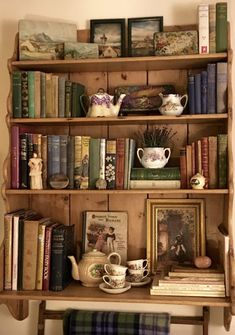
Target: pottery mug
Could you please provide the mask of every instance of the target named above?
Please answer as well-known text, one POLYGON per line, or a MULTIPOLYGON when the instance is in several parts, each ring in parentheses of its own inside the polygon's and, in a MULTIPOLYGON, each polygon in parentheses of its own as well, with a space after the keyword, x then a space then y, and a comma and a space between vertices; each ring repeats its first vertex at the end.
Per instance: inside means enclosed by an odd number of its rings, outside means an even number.
POLYGON ((146 259, 138 259, 134 260, 128 261, 127 262, 128 269, 135 270, 137 270, 146 269, 148 265, 148 260, 146 259))
POLYGON ((107 275, 107 274, 103 276, 103 281, 109 286, 114 289, 117 288, 123 288, 125 285, 125 280, 126 276, 124 275, 112 276, 114 275, 107 275))
POLYGON ((105 272, 109 275, 116 276, 125 275, 126 273, 127 267, 121 265, 113 264, 105 264, 104 267, 105 272))
POLYGON ((149 275, 149 270, 146 269, 134 270, 129 269, 128 271, 129 273, 129 278, 131 282, 140 282, 149 275))

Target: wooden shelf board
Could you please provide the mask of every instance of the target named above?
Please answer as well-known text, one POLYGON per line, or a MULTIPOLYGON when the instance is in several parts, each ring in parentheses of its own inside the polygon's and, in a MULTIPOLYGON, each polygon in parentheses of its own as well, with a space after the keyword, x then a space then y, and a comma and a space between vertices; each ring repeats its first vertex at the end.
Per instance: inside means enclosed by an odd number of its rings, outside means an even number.
POLYGON ((13 299, 22 300, 43 300, 78 301, 101 302, 137 303, 158 304, 190 305, 195 306, 205 306, 228 307, 230 306, 230 302, 228 298, 218 298, 196 297, 180 297, 176 296, 172 297, 166 296, 152 296, 149 292, 149 287, 132 288, 127 292, 120 294, 110 294, 103 292, 98 288, 87 288, 82 286, 78 283, 73 283, 62 291, 57 292, 49 291, 2 291, 0 294, 0 299, 15 300, 13 299))
POLYGON ((49 72, 81 72, 120 71, 131 71, 175 69, 184 69, 205 67, 210 62, 225 61, 227 58, 227 53, 216 53, 214 54, 199 54, 189 55, 167 56, 136 57, 131 57, 99 59, 66 60, 48 60, 26 61, 13 61, 11 65, 13 70, 17 69, 28 70, 37 70, 49 72))
POLYGON ((110 194, 226 194, 230 193, 228 189, 205 189, 201 190, 185 189, 140 189, 118 190, 95 190, 97 189, 91 190, 72 190, 66 189, 62 190, 50 189, 44 190, 16 189, 6 189, 5 193, 8 195, 34 195, 46 194, 50 195, 55 194, 62 195, 85 194, 101 194, 99 195, 110 194))
POLYGON ((214 122, 218 122, 221 120, 228 120, 228 113, 222 114, 186 115, 182 115, 178 117, 174 116, 153 115, 145 116, 144 115, 111 117, 103 118, 99 117, 95 118, 84 117, 76 118, 40 118, 36 119, 30 118, 11 118, 11 125, 18 124, 46 124, 50 125, 67 124, 82 124, 92 126, 97 126, 97 124, 107 124, 105 125, 114 124, 127 124, 150 123, 197 123, 214 122))

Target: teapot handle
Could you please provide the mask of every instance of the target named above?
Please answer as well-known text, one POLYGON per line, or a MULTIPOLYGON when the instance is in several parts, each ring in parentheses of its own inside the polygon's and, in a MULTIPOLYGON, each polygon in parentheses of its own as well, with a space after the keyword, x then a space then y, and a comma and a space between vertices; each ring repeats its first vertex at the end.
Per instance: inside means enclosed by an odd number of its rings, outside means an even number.
POLYGON ((186 107, 188 100, 188 96, 189 95, 185 94, 181 97, 180 102, 181 102, 183 98, 185 98, 185 102, 184 105, 182 105, 184 109, 186 107))
POLYGON ((108 258, 108 261, 112 264, 114 264, 110 262, 112 261, 110 260, 112 256, 113 256, 117 257, 118 261, 117 263, 113 263, 119 265, 121 264, 121 258, 120 254, 117 253, 117 252, 113 252, 109 254, 107 258, 108 258))
POLYGON ((170 157, 171 153, 171 149, 169 148, 165 148, 164 150, 164 154, 166 158, 167 161, 165 162, 167 163, 170 157), (168 153, 166 157, 166 151, 168 153))
POLYGON ((139 160, 140 164, 141 162, 141 160, 143 156, 143 152, 144 152, 143 148, 138 148, 137 151, 137 156, 139 160), (142 152, 142 157, 140 157, 140 152, 142 152))

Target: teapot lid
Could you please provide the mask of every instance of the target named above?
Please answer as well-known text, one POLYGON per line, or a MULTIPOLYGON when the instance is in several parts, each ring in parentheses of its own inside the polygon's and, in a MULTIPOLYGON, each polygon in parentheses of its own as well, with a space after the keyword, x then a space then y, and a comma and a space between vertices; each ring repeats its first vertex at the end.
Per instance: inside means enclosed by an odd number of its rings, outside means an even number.
POLYGON ((101 252, 96 249, 92 249, 94 250, 88 252, 84 254, 83 255, 84 258, 95 257, 105 257, 103 256, 107 257, 105 253, 101 252))

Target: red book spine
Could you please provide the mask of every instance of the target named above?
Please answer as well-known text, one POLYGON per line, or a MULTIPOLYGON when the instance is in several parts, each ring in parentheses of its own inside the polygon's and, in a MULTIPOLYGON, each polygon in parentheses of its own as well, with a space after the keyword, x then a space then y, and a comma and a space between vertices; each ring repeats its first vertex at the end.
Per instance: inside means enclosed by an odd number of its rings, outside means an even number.
POLYGON ((15 189, 19 189, 20 182, 19 169, 19 158, 20 154, 19 135, 19 126, 13 126, 11 130, 11 188, 15 189))
POLYGON ((206 183, 204 187, 204 188, 208 188, 209 178, 209 150, 208 141, 208 137, 203 137, 201 140, 201 146, 202 164, 202 173, 203 175, 206 179, 206 183))
POLYGON ((182 189, 186 189, 187 187, 187 174, 186 157, 186 148, 184 147, 180 149, 180 167, 181 183, 181 187, 182 189))
POLYGON ((125 138, 117 138, 116 147, 116 189, 123 189, 124 187, 124 178, 125 152, 125 138))

